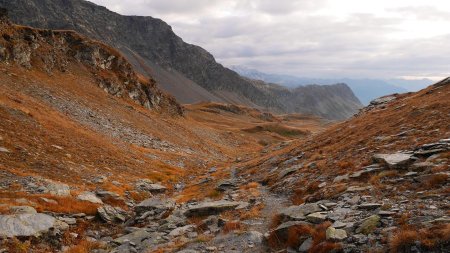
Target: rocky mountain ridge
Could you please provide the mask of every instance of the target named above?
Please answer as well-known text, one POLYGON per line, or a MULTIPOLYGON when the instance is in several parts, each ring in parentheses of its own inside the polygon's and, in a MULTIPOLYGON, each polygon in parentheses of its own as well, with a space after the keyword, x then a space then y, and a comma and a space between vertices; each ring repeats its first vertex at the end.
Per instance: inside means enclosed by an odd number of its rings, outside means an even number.
POLYGON ((7 64, 14 63, 28 69, 36 68, 44 70, 47 74, 52 75, 54 71, 68 72, 71 64, 76 63, 83 64, 92 74, 97 81, 98 86, 110 94, 117 97, 127 97, 146 108, 158 111, 166 111, 175 115, 182 115, 182 107, 170 96, 165 94, 158 89, 154 80, 139 78, 125 58, 115 50, 103 44, 84 37, 71 31, 38 30, 32 28, 15 26, 7 19, 7 10, 2 10, 2 18, 0 22, 1 35, 0 42, 0 60, 7 64))
POLYGON ((69 29, 102 41, 119 49, 135 67, 140 72, 154 77, 164 90, 175 96, 182 103, 194 103, 202 101, 213 101, 240 104, 285 113, 294 111, 301 113, 314 113, 334 119, 342 119, 357 112, 361 105, 352 99, 346 103, 347 98, 352 96, 351 92, 343 88, 339 93, 347 93, 344 97, 328 97, 329 91, 324 95, 319 93, 314 101, 319 100, 326 104, 335 103, 334 107, 318 105, 322 109, 316 112, 313 106, 303 111, 302 97, 310 97, 316 95, 303 90, 291 98, 301 100, 297 105, 295 101, 289 101, 294 106, 286 106, 284 97, 278 97, 278 94, 261 90, 250 81, 243 78, 233 71, 216 62, 212 55, 198 46, 187 44, 172 31, 171 27, 161 20, 149 17, 123 16, 86 1, 76 0, 18 0, 14 1, 0 0, 0 6, 10 10, 10 15, 14 22, 39 28, 62 29, 69 29))

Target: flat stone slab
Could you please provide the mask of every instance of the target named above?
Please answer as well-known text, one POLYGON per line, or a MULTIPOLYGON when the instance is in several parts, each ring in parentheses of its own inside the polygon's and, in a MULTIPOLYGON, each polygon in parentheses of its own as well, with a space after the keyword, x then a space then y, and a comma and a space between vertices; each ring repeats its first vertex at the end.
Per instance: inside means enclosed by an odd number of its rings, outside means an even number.
POLYGON ((304 204, 296 206, 291 206, 281 211, 280 213, 282 220, 286 221, 293 220, 293 221, 304 220, 306 219, 306 215, 313 213, 323 211, 317 203, 307 203, 309 204, 304 204))
POLYGON ((381 207, 383 205, 379 203, 363 203, 365 204, 358 205, 358 209, 371 210, 373 210, 381 207))
POLYGON ((204 202, 190 207, 185 211, 184 215, 189 217, 194 216, 200 216, 216 214, 221 213, 221 212, 234 209, 242 204, 242 202, 220 201, 214 201, 212 202, 204 202))
POLYGON ((327 219, 327 214, 322 212, 315 212, 317 213, 313 213, 306 216, 307 221, 308 221, 312 223, 319 224, 323 222, 327 219))
POLYGON ((0 215, 0 237, 23 237, 38 236, 49 231, 49 229, 56 226, 57 221, 54 217, 44 214, 37 213, 35 214, 29 214, 7 215, 0 215))
POLYGON ((413 161, 412 157, 414 156, 411 154, 400 153, 396 153, 394 154, 376 154, 373 156, 373 160, 377 162, 385 165, 389 168, 392 169, 396 169, 409 166, 413 161))
POLYGON ((82 201, 85 201, 97 204, 103 204, 103 201, 99 198, 97 197, 95 193, 89 192, 83 192, 77 196, 77 200, 78 199, 82 201))
POLYGON ((139 214, 146 213, 144 212, 155 210, 158 212, 166 211, 167 210, 172 209, 175 207, 175 203, 171 200, 167 199, 155 198, 151 198, 145 200, 138 204, 135 208, 136 213, 139 214))

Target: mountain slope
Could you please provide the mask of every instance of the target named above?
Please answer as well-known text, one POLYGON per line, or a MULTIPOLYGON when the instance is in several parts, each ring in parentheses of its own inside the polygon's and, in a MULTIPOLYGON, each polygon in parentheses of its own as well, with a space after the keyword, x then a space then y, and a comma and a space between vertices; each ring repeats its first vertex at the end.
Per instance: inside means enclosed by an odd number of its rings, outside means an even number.
MULTIPOLYGON (((285 106, 283 98, 276 97, 276 94, 261 90, 250 81, 217 63, 212 55, 198 46, 187 44, 172 31, 171 27, 161 20, 150 17, 123 16, 89 2, 80 0, 20 0, 14 1, 0 0, 0 6, 9 9, 11 18, 19 24, 23 24, 41 28, 64 29, 70 29, 100 40, 117 48, 126 55, 129 60, 139 72, 149 75, 156 79, 163 89, 173 95, 182 103, 191 103, 203 101, 212 101, 241 104, 257 108, 263 108, 278 112, 291 112, 285 106)), ((343 119, 342 115, 348 116, 356 113, 360 106, 350 102, 341 108, 342 103, 337 104, 327 112, 305 109, 300 105, 295 106, 299 113, 311 113, 330 116, 330 119, 343 119), (342 113, 335 114, 335 110, 342 110, 342 113)), ((334 99, 318 94, 319 99, 325 101, 324 103, 333 103, 334 99)), ((322 110, 327 110, 331 107, 323 107, 322 110)))
POLYGON ((244 163, 239 167, 240 175, 251 181, 256 180, 269 186, 272 191, 290 196, 293 206, 278 211, 274 219, 277 229, 273 230, 269 242, 276 249, 300 246, 305 239, 291 240, 293 238, 307 237, 309 229, 315 229, 309 223, 317 224, 323 222, 334 227, 326 231, 327 241, 321 243, 319 235, 311 247, 332 248, 341 247, 345 250, 357 249, 364 253, 373 250, 396 252, 409 252, 414 248, 424 252, 447 252, 450 247, 448 209, 448 191, 450 183, 450 77, 419 92, 384 97, 375 101, 357 116, 344 122, 333 125, 324 131, 305 140, 295 141, 285 148, 275 147, 266 151, 262 157, 244 163), (289 232, 283 233, 282 229, 290 228, 289 232), (367 240, 372 240, 371 244, 366 244, 367 240), (340 245, 332 244, 338 240, 340 245), (306 215, 313 212, 310 218, 306 215))

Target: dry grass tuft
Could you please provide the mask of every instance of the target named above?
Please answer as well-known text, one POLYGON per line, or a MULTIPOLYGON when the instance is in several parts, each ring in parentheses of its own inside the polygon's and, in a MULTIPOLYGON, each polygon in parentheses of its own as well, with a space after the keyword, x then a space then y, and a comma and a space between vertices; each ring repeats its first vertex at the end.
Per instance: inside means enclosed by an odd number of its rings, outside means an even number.
POLYGON ((395 253, 400 252, 408 252, 410 247, 411 246, 415 244, 415 241, 419 240, 420 236, 418 231, 409 229, 407 230, 401 230, 394 235, 389 242, 389 247, 390 245, 391 252, 395 253))
POLYGON ((78 242, 78 244, 69 248, 66 252, 67 253, 89 253, 96 249, 99 249, 100 247, 99 243, 89 241, 85 240, 81 240, 83 241, 78 242))
POLYGON ((340 170, 350 170, 354 168, 355 168, 355 166, 353 162, 352 161, 342 160, 337 163, 337 167, 338 166, 340 170))
POLYGON ((418 229, 409 226, 405 226, 401 228, 390 238, 389 243, 390 252, 394 253, 405 252, 410 252, 411 246, 416 245, 416 242, 420 242, 421 248, 426 251, 431 250, 439 250, 442 245, 448 245, 450 242, 450 224, 443 224, 441 225, 436 225, 430 228, 418 229))
POLYGON ((448 180, 448 175, 446 174, 437 174, 430 176, 430 178, 423 183, 423 187, 426 189, 430 189, 439 187, 443 184, 448 180))
POLYGON ((229 221, 231 222, 226 222, 223 227, 223 231, 224 233, 228 233, 233 231, 240 230, 244 227, 243 226, 239 221, 229 221))
POLYGON ((314 252, 327 252, 319 250, 324 249, 331 247, 331 248, 335 248, 333 247, 339 248, 338 244, 329 243, 325 242, 326 240, 326 230, 332 223, 327 221, 321 224, 315 226, 307 225, 299 225, 291 227, 287 232, 286 238, 280 238, 280 235, 274 232, 271 233, 268 239, 268 243, 271 248, 276 249, 287 248, 285 247, 298 248, 301 244, 301 243, 309 237, 312 237, 313 241, 312 248, 314 248, 318 251, 311 251, 314 252))

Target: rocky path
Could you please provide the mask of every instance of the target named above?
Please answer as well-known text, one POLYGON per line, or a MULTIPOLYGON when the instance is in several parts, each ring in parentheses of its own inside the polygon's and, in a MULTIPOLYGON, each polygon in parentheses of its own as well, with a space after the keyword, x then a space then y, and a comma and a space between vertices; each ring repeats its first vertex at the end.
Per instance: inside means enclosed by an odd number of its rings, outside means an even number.
MULTIPOLYGON (((95 216, 83 214, 39 213, 34 208, 25 205, 12 208, 13 214, 0 216, 0 235, 7 237, 33 237, 42 236, 59 244, 63 235, 73 237, 83 236, 98 247, 91 252, 103 253, 142 252, 180 252, 185 253, 224 252, 367 252, 372 249, 383 251, 393 245, 391 241, 406 233, 408 241, 401 241, 401 247, 408 252, 448 252, 449 199, 437 194, 441 191, 429 182, 448 187, 448 171, 441 167, 449 162, 444 154, 449 150, 450 140, 446 139, 439 142, 425 145, 415 151, 390 154, 373 154, 374 163, 347 175, 337 176, 333 181, 346 182, 344 188, 332 197, 293 206, 288 197, 270 192, 266 186, 244 180, 235 170, 231 170, 228 177, 210 181, 221 194, 219 200, 206 199, 186 202, 181 204, 175 201, 178 193, 166 194, 166 187, 148 180, 140 180, 135 183, 136 189, 153 196, 137 204, 112 192, 104 191, 80 193, 77 198, 100 205, 95 216), (383 184, 381 188, 363 181, 369 175, 378 175, 383 184), (124 200, 129 208, 125 210, 113 204, 104 204, 107 199, 124 200), (96 223, 81 235, 73 231, 76 226, 88 223, 96 223), (416 191, 406 190, 403 186, 418 182, 416 191)), ((29 184, 29 189, 63 196, 70 193, 70 189, 65 185, 51 181, 35 181, 29 184)), ((192 178, 193 184, 199 184, 192 178)))

